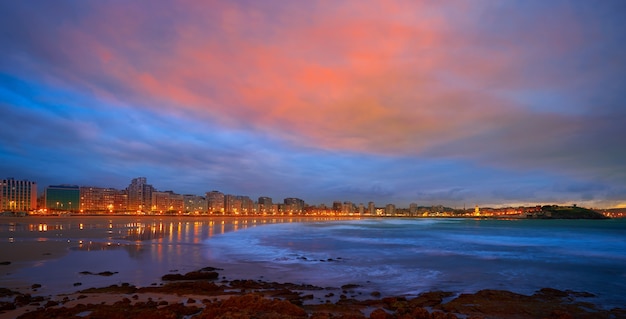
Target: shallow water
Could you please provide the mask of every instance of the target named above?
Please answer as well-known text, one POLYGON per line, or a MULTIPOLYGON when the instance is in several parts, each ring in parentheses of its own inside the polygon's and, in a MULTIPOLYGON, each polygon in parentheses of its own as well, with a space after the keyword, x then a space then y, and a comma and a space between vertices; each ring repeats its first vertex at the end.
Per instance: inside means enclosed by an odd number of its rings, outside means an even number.
POLYGON ((272 280, 303 282, 324 286, 336 286, 349 283, 365 285, 388 294, 414 294, 425 291, 438 290, 461 292, 474 292, 480 289, 503 289, 529 294, 543 287, 591 292, 599 296, 593 300, 609 306, 625 306, 626 298, 622 295, 626 288, 626 220, 593 221, 539 220, 397 219, 376 219, 334 222, 273 225, 234 234, 227 234, 207 241, 212 257, 225 265, 239 265, 236 271, 225 272, 232 276, 243 274, 249 269, 272 280))
POLYGON ((0 229, 1 238, 13 238, 14 242, 33 240, 69 241, 70 252, 61 258, 24 263, 18 271, 0 274, 0 287, 27 287, 33 283, 42 284, 41 293, 71 292, 83 288, 126 282, 141 286, 158 283, 162 275, 171 272, 185 272, 208 266, 224 268, 220 273, 230 279, 263 279, 269 281, 303 283, 335 287, 350 283, 363 285, 369 291, 377 290, 386 295, 413 294, 433 290, 461 292, 474 292, 480 289, 505 289, 522 293, 531 293, 543 287, 591 292, 599 297, 589 300, 609 307, 626 305, 626 297, 621 295, 626 289, 626 220, 482 220, 460 219, 373 219, 351 220, 273 219, 168 218, 137 218, 133 217, 44 219, 28 217, 13 225, 3 220, 0 229), (113 271, 117 273, 109 277, 82 275, 81 271, 113 271), (78 288, 72 284, 79 282, 83 285, 78 288), (46 231, 39 231, 41 225, 45 225, 46 231))

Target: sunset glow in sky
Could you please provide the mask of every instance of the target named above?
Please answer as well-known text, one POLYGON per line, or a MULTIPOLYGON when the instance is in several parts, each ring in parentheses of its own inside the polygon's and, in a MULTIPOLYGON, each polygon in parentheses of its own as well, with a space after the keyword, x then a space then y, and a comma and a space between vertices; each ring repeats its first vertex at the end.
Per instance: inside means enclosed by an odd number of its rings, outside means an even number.
POLYGON ((158 189, 199 195, 212 190, 255 197, 299 197, 311 204, 330 203, 334 200, 361 202, 454 206, 571 203, 596 207, 626 206, 626 2, 622 1, 220 1, 113 1, 0 1, 0 177, 35 180, 41 187, 56 184, 125 188, 133 177, 144 176, 158 189))

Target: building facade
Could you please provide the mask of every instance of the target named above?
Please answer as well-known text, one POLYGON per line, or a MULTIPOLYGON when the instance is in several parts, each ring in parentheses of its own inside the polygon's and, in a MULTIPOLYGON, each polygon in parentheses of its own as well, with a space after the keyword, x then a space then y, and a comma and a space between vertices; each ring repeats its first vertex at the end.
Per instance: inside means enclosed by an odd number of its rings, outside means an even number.
POLYGON ((172 191, 167 191, 163 192, 154 191, 152 192, 151 207, 151 211, 161 213, 167 212, 172 213, 182 213, 184 209, 184 200, 183 195, 177 194, 172 191))
POLYGON ((341 213, 343 209, 343 205, 341 201, 334 201, 333 203, 332 210, 337 213, 341 213))
POLYGON ((106 212, 110 213, 117 212, 122 212, 127 210, 127 197, 125 191, 112 188, 107 188, 83 186, 79 188, 80 192, 80 213, 101 213, 106 212))
POLYGON ((375 203, 370 201, 368 204, 367 213, 372 216, 376 215, 376 210, 375 203))
POLYGON ((257 212, 260 214, 273 214, 275 213, 274 208, 273 201, 272 203, 272 198, 268 197, 259 197, 258 200, 258 207, 257 212))
POLYGON ((218 191, 214 190, 215 191, 208 192, 204 195, 206 195, 207 207, 207 211, 210 213, 224 213, 224 203, 225 197, 224 199, 224 194, 218 191))
POLYGON ((16 180, 12 178, 8 178, 0 181, 0 211, 16 211, 25 212, 37 209, 37 186, 36 182, 24 180, 16 180))
POLYGON ((348 201, 344 201, 343 205, 342 206, 342 213, 348 215, 350 215, 354 213, 354 205, 352 202, 348 201))
POLYGON ((76 212, 80 210, 80 188, 76 185, 51 185, 46 188, 45 193, 45 200, 47 212, 76 212))
POLYGON ((304 200, 297 198, 285 198, 284 201, 284 213, 291 214, 301 214, 304 210, 305 204, 304 200))
POLYGON ((194 213, 202 213, 207 212, 207 201, 204 197, 195 195, 183 195, 184 203, 184 210, 185 212, 194 213))
POLYGON ((385 215, 388 216, 394 216, 396 213, 396 208, 394 204, 387 204, 385 208, 385 215))
POLYGON ((152 193, 155 189, 151 185, 147 184, 147 179, 144 177, 139 177, 132 180, 130 185, 126 189, 128 196, 128 207, 127 207, 129 211, 148 211, 151 207, 152 197, 152 193))
POLYGON ((250 214, 254 212, 254 203, 248 196, 234 195, 224 195, 224 212, 238 215, 239 214, 250 214))

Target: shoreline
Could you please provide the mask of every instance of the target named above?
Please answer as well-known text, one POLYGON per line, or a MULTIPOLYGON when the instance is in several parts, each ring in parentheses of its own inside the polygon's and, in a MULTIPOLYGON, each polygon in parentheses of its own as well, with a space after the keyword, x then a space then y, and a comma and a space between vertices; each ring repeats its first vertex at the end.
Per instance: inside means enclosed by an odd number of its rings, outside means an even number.
POLYGON ((22 219, 31 217, 38 218, 44 217, 59 218, 90 217, 119 217, 158 218, 162 217, 167 218, 213 218, 236 219, 264 219, 289 218, 330 220, 341 219, 483 219, 506 220, 574 220, 578 219, 595 220, 619 219, 624 217, 606 217, 601 218, 579 217, 576 216, 568 217, 535 216, 531 215, 526 216, 518 215, 471 215, 446 216, 430 215, 426 216, 418 215, 365 215, 354 214, 350 215, 342 214, 277 214, 273 215, 261 214, 210 214, 206 213, 200 214, 158 214, 146 213, 142 214, 134 213, 69 213, 65 214, 32 214, 8 216, 0 216, 0 219, 5 218, 13 218, 22 219))
POLYGON ((414 318, 626 318, 626 308, 603 309, 593 304, 594 295, 585 292, 563 291, 544 287, 531 295, 519 294, 504 290, 485 289, 472 293, 433 291, 421 293, 415 296, 386 296, 365 286, 350 284, 339 287, 318 287, 314 285, 271 282, 245 279, 227 280, 219 276, 220 269, 207 267, 186 274, 164 275, 159 283, 146 287, 138 287, 125 283, 96 288, 81 289, 69 294, 38 296, 34 288, 33 294, 22 293, 0 288, 0 318, 35 318, 80 316, 84 318, 109 316, 116 313, 123 313, 126 319, 172 315, 176 318, 232 318, 370 318, 375 319, 414 318))

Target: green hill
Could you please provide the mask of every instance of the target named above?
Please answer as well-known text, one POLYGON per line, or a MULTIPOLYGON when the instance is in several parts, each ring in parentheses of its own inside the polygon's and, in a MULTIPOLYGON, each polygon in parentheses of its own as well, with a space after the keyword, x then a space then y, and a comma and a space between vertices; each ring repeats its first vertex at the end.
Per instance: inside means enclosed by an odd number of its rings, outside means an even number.
POLYGON ((537 214, 536 218, 555 219, 606 219, 609 218, 600 213, 596 211, 590 209, 574 206, 566 206, 548 205, 542 207, 542 211, 538 214, 537 214))

